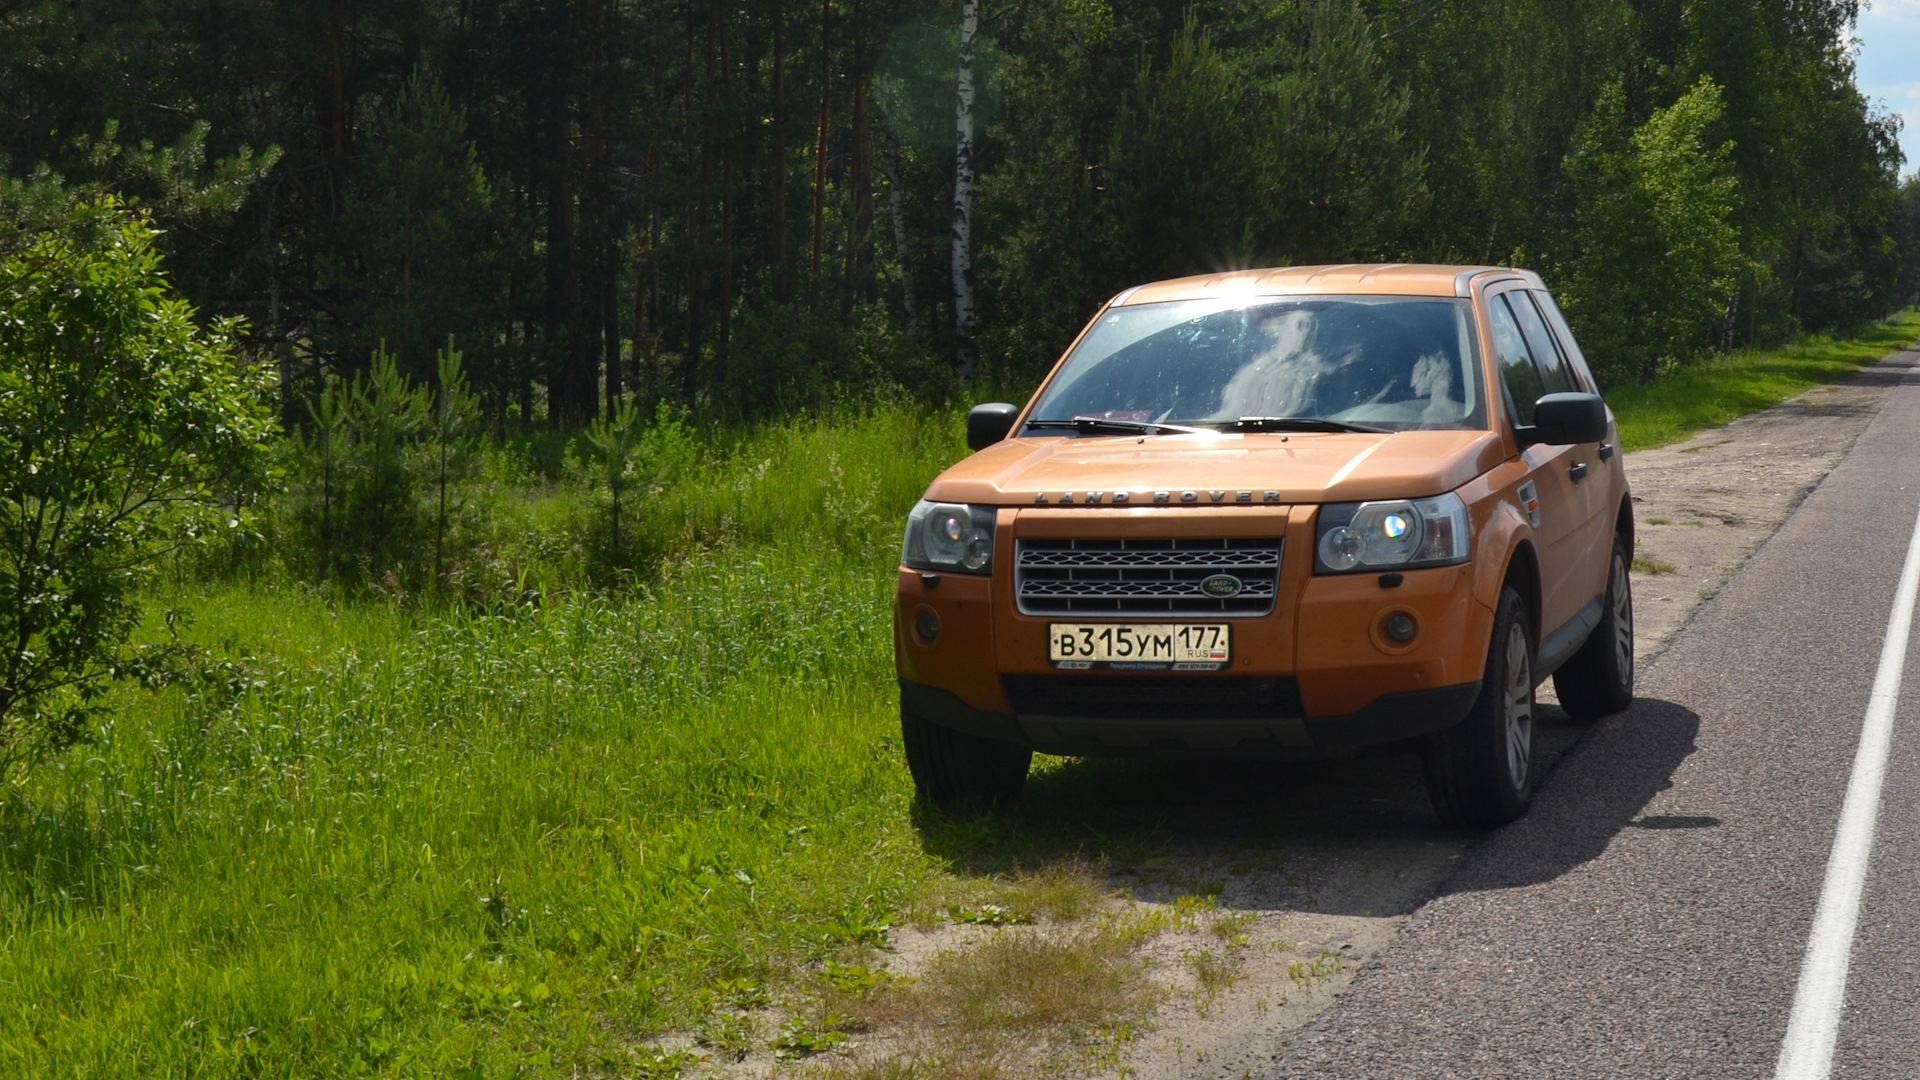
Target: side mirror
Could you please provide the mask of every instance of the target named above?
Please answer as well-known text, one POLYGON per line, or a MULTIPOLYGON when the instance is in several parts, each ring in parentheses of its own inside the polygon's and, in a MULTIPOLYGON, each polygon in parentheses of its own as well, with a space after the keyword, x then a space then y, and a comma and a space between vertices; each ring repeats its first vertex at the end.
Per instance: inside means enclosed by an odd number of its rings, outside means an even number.
POLYGON ((1018 406, 1005 403, 989 403, 975 406, 969 411, 967 419, 967 444, 971 450, 977 451, 1005 439, 1020 411, 1018 406))
POLYGON ((1563 392, 1549 394, 1539 398, 1535 406, 1533 427, 1519 429, 1517 433, 1523 446, 1536 444, 1567 445, 1604 441, 1608 428, 1606 407, 1602 398, 1597 394, 1563 392))

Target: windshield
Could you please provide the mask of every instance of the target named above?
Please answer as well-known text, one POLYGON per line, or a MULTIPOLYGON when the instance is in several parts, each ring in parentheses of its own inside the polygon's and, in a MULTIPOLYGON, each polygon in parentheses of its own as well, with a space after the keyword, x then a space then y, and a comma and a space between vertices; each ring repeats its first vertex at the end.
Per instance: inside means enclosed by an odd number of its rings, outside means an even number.
POLYGON ((1228 426, 1244 418, 1311 418, 1383 429, 1485 429, 1487 425, 1467 300, 1392 297, 1260 297, 1170 302, 1109 309, 1081 341, 1045 389, 1028 423, 1097 420, 1228 426))

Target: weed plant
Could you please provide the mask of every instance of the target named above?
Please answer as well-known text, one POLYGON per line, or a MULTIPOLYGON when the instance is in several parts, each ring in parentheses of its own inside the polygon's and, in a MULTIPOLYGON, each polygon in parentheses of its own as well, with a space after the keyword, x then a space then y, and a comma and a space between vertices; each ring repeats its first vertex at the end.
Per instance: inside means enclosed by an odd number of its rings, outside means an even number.
MULTIPOLYGON (((651 575, 627 589, 533 591, 514 603, 414 605, 363 599, 274 575, 175 585, 151 606, 195 614, 172 625, 211 662, 237 663, 237 677, 124 692, 96 744, 49 762, 0 811, 0 1059, 25 1076, 486 1075, 633 1072, 646 1039, 666 1026, 694 1025, 715 979, 764 985, 850 941, 872 941, 939 862, 919 849, 892 708, 888 593, 900 519, 960 442, 954 418, 880 407, 853 425, 798 421, 687 449, 680 471, 654 483, 636 532, 661 555, 651 575)), ((496 512, 540 525, 569 520, 565 491, 496 512)))

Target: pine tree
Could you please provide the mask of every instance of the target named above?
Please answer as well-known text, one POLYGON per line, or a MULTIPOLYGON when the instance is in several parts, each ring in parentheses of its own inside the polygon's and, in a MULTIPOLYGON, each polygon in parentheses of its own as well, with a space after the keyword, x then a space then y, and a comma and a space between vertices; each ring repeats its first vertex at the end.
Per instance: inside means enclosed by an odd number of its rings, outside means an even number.
POLYGON ((475 342, 476 329, 494 326, 506 300, 498 248, 505 226, 492 188, 465 133, 464 120, 440 84, 417 75, 409 80, 388 116, 381 139, 368 162, 360 194, 350 199, 334 232, 332 270, 344 298, 339 307, 337 353, 350 362, 382 345, 391 351, 402 374, 425 383, 435 378, 435 352, 450 334, 459 333, 480 362, 483 379, 494 374, 484 362, 495 352, 491 333, 475 342))

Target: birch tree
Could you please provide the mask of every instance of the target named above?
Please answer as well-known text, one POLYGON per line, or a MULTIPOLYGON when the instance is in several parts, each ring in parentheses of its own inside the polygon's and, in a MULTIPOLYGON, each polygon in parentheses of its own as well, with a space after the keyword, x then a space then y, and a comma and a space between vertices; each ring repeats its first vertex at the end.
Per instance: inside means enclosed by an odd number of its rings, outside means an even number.
POLYGON ((974 71, 975 43, 978 21, 978 0, 963 0, 956 89, 956 153, 952 239, 952 265, 956 343, 956 372, 962 386, 971 385, 975 370, 974 332, 975 328, 971 240, 971 213, 975 182, 973 115, 975 99, 974 71))

